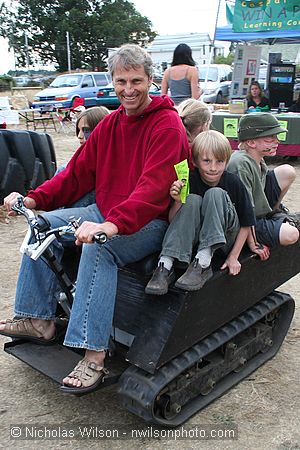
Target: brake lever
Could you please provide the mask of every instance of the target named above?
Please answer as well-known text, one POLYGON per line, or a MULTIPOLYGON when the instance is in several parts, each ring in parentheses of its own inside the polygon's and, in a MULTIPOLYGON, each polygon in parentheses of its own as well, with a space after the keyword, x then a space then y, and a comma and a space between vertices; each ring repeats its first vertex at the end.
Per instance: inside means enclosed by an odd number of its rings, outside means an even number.
POLYGON ((23 197, 19 196, 21 197, 18 197, 16 203, 11 207, 12 211, 16 212, 19 215, 24 215, 30 224, 31 223, 38 221, 37 220, 35 213, 24 205, 23 197))
MULTIPOLYGON (((99 244, 103 244, 107 242, 108 238, 106 234, 107 233, 101 232, 97 233, 96 233, 93 238, 93 241, 99 244)), ((69 219, 72 227, 76 230, 79 228, 80 224, 81 217, 77 219, 73 216, 69 219)))

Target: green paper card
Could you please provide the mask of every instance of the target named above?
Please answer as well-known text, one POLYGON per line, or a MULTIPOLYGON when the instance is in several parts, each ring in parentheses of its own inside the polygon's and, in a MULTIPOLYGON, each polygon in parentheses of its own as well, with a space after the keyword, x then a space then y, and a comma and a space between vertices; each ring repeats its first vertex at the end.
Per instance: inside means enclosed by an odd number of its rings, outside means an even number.
POLYGON ((238 123, 238 119, 236 118, 225 118, 223 119, 224 135, 228 138, 237 138, 238 134, 237 135, 238 123))
MULTIPOLYGON (((279 123, 281 127, 286 128, 284 129, 288 130, 288 121, 282 120, 278 120, 279 123)), ((280 141, 285 141, 286 139, 286 137, 287 133, 285 132, 283 132, 277 135, 277 136, 280 141)))
POLYGON ((181 190, 180 194, 181 202, 184 203, 186 202, 186 199, 189 194, 189 169, 187 159, 186 159, 175 165, 174 166, 177 176, 178 180, 179 180, 185 183, 181 190))

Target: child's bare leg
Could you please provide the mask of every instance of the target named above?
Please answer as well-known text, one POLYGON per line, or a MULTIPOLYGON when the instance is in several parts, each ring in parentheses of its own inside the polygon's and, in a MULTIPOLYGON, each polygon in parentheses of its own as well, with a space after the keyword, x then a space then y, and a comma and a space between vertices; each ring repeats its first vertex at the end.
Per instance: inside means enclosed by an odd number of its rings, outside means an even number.
MULTIPOLYGON (((281 190, 281 193, 277 203, 274 208, 275 209, 279 208, 279 206, 286 193, 287 193, 291 185, 294 181, 296 177, 296 173, 294 168, 291 165, 285 164, 275 168, 274 171, 277 181, 281 190)), ((286 244, 281 244, 284 245, 286 244)))
POLYGON ((298 229, 294 226, 290 225, 288 222, 284 222, 281 226, 280 228, 279 237, 279 241, 281 245, 286 246, 291 245, 298 241, 299 237, 299 233, 298 229))

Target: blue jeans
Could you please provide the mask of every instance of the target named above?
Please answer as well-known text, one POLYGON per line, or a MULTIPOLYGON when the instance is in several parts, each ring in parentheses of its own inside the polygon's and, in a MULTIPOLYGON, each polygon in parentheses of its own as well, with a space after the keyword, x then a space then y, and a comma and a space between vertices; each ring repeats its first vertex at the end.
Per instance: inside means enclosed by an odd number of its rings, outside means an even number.
MULTIPOLYGON (((154 252, 160 250, 163 237, 167 227, 167 222, 160 220, 153 220, 136 233, 129 235, 116 235, 104 245, 92 244, 83 244, 77 278, 76 291, 64 344, 71 347, 81 348, 99 351, 107 349, 112 325, 116 293, 118 267, 137 261, 154 252)), ((21 266, 17 286, 15 309, 15 313, 20 316, 50 320, 54 320, 57 304, 57 294, 60 290, 56 277, 42 259, 34 261, 24 254, 21 266)), ((105 220, 97 206, 94 204, 87 207, 81 208, 60 209, 43 214, 50 222, 52 227, 62 226, 69 222, 69 216, 81 217, 83 221, 90 221, 101 223, 105 220)), ((59 262, 62 258, 64 249, 62 243, 74 243, 74 237, 64 237, 52 244, 52 248, 59 262)))

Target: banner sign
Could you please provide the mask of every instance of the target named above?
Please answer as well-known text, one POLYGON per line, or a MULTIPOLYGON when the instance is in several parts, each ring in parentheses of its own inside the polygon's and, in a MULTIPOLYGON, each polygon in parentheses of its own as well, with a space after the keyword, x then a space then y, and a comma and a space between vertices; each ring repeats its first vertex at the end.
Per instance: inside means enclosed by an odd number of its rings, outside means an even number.
POLYGON ((236 0, 233 21, 233 32, 250 32, 276 30, 299 30, 300 26, 300 0, 236 0))

